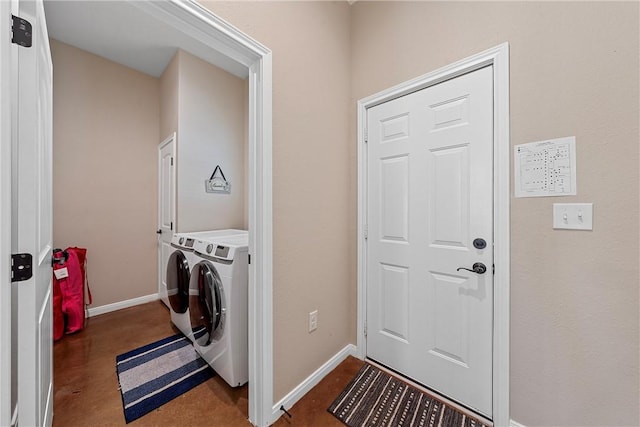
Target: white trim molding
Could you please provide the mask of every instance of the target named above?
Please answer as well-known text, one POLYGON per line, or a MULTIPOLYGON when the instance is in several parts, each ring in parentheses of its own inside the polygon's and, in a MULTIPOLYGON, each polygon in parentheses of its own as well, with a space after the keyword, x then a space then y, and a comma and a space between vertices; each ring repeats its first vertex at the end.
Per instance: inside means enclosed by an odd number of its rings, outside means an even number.
POLYGON ((494 319, 493 366, 493 422, 495 426, 509 426, 511 422, 509 415, 509 369, 510 291, 510 142, 509 107, 509 46, 507 42, 495 47, 358 101, 357 109, 358 131, 358 212, 357 311, 357 346, 356 355, 363 360, 366 356, 366 343, 364 331, 366 316, 366 263, 367 257, 364 226, 366 222, 366 154, 364 142, 367 113, 367 109, 391 100, 487 66, 493 66, 494 116, 494 260, 495 264, 494 287, 494 319))
POLYGON ((349 356, 356 356, 356 347, 352 344, 348 344, 297 386, 283 398, 275 404, 272 409, 272 423, 276 421, 283 413, 280 408, 283 406, 288 410, 332 371, 349 356))
POLYGON ((273 357, 272 350, 273 330, 272 313, 273 309, 272 296, 273 271, 272 236, 272 53, 268 48, 256 41, 193 0, 175 0, 163 1, 145 0, 130 3, 146 13, 194 38, 226 57, 246 67, 248 74, 249 88, 248 161, 249 179, 248 187, 249 249, 251 260, 249 267, 249 316, 248 320, 249 356, 249 420, 254 426, 265 427, 271 423, 273 400, 273 357))
POLYGON ((91 307, 87 309, 88 317, 92 317, 111 312, 118 310, 136 306, 139 305, 158 300, 160 296, 156 293, 118 302, 95 307, 91 307))
POLYGON ((512 419, 511 418, 509 427, 527 427, 522 424, 519 423, 512 419))
POLYGON ((16 349, 12 349, 12 330, 17 328, 12 323, 12 290, 14 286, 11 282, 12 224, 12 102, 12 63, 10 59, 12 55, 10 37, 11 28, 9 16, 12 12, 12 3, 0 1, 0 14, 3 18, 0 23, 0 86, 0 286, 0 397, 0 425, 9 425, 12 421, 12 416, 17 414, 17 405, 13 407, 12 396, 12 377, 17 376, 12 367, 12 350, 15 355, 16 349))

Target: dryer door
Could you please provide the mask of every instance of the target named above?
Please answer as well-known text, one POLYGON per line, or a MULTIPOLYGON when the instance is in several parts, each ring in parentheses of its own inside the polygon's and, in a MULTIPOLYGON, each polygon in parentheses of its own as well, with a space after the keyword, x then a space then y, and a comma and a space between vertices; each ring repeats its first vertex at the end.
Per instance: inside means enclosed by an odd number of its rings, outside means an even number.
POLYGON ((214 265, 208 261, 204 260, 195 265, 191 280, 197 280, 197 287, 198 292, 196 305, 197 311, 192 318, 192 326, 194 329, 194 336, 198 344, 202 346, 206 346, 217 340, 222 336, 222 332, 224 328, 225 314, 226 309, 224 299, 223 286, 219 275, 214 265))
POLYGON ((171 308, 174 312, 182 314, 186 312, 188 307, 190 273, 188 261, 182 251, 176 249, 170 256, 167 266, 166 278, 167 284, 167 292, 171 308))

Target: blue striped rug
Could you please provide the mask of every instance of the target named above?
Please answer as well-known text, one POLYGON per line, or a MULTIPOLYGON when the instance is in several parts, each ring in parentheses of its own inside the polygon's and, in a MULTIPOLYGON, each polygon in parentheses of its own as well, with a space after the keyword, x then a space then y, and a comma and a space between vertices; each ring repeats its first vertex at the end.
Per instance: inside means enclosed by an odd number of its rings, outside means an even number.
POLYGON ((133 421, 150 412, 212 377, 215 373, 209 366, 196 352, 190 341, 183 334, 177 334, 120 355, 116 357, 116 369, 122 397, 126 423, 133 421))

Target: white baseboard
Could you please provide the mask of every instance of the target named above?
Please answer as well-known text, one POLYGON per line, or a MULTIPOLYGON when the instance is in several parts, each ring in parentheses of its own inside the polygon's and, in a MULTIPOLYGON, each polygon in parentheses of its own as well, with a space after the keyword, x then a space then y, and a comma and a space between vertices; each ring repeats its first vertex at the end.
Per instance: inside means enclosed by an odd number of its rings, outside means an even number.
POLYGON ((282 405, 288 410, 323 379, 328 374, 349 356, 356 356, 356 346, 351 343, 342 349, 290 392, 282 399, 273 406, 272 411, 272 418, 270 424, 274 423, 283 413, 280 409, 282 405))
POLYGON ((512 419, 510 421, 510 427, 525 427, 524 425, 517 422, 512 419))
POLYGON ((122 309, 131 307, 153 301, 160 299, 157 293, 148 295, 127 300, 105 305, 96 307, 92 307, 87 309, 88 317, 91 317, 122 309))

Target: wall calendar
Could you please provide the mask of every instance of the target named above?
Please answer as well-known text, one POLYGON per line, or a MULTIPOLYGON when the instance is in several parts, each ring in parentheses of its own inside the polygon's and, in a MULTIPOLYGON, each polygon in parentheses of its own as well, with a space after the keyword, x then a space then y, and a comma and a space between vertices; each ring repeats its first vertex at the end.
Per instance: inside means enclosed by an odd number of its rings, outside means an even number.
POLYGON ((576 179, 576 153, 575 136, 517 145, 514 147, 515 163, 515 197, 534 197, 565 196, 577 194, 576 179))

